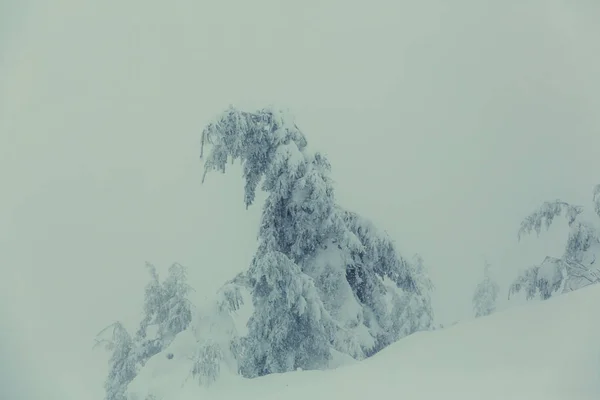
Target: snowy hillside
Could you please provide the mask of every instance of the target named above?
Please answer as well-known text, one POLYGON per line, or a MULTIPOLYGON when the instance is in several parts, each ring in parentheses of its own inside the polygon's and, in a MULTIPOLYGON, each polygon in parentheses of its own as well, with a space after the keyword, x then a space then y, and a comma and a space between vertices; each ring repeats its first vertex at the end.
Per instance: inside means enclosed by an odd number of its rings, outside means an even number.
POLYGON ((430 399, 453 398, 480 400, 485 399, 600 399, 600 315, 597 310, 600 299, 600 286, 596 285, 541 302, 534 303, 454 326, 443 330, 418 333, 401 340, 369 359, 327 371, 303 371, 272 375, 250 380, 230 376, 224 377, 208 388, 201 388, 188 373, 191 362, 183 355, 193 339, 185 332, 167 349, 150 360, 142 372, 130 385, 130 399, 145 399, 149 393, 162 400, 227 399, 296 400, 364 399, 374 394, 412 399, 430 399))

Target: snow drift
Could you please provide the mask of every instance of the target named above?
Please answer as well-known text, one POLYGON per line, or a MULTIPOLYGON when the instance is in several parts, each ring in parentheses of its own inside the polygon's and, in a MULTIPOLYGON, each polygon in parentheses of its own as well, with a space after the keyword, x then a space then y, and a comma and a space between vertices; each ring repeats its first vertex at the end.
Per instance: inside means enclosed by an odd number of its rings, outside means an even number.
POLYGON ((600 395, 600 316, 597 309, 600 299, 600 285, 594 285, 584 289, 459 324, 443 330, 416 333, 390 346, 371 358, 325 371, 302 371, 271 375, 254 379, 246 379, 233 375, 222 374, 221 379, 209 386, 200 386, 189 374, 192 362, 186 355, 196 343, 189 331, 184 332, 166 349, 151 359, 129 387, 129 399, 145 400, 149 396, 163 400, 190 400, 200 398, 210 400, 246 399, 277 400, 365 399, 375 395, 412 399, 459 398, 463 400, 500 399, 599 399, 600 395))

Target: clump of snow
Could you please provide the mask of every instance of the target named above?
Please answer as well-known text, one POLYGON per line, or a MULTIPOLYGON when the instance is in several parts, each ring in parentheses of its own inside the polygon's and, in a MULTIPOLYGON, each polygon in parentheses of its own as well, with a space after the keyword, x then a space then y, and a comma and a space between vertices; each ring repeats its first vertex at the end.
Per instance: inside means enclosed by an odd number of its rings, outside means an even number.
MULTIPOLYGON (((600 397, 600 316, 597 309, 600 299, 600 286, 594 285, 542 302, 534 303, 459 324, 447 329, 417 333, 400 340, 369 359, 344 365, 347 360, 342 360, 338 368, 325 371, 299 371, 270 375, 254 379, 231 376, 207 387, 202 387, 188 377, 193 362, 187 357, 197 338, 188 331, 181 333, 165 351, 152 358, 142 372, 129 387, 130 399, 144 400, 149 393, 163 400, 221 400, 225 399, 268 400, 323 400, 340 399, 349 400, 370 398, 375 394, 382 397, 433 400, 444 398, 459 398, 463 400, 499 399, 555 400, 559 399, 596 400, 600 397), (170 360, 165 357, 168 351, 175 356, 170 360)), ((349 357, 335 353, 333 357, 349 357)))

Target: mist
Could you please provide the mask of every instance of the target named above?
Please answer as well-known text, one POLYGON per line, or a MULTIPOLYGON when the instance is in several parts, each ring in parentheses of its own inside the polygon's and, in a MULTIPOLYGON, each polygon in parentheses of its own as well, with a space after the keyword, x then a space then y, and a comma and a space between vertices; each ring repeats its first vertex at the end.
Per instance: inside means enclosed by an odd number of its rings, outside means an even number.
POLYGON ((438 323, 448 323, 471 316, 471 297, 486 258, 504 287, 524 267, 561 252, 565 231, 557 227, 538 240, 534 236, 518 244, 516 234, 521 219, 546 200, 558 199, 589 205, 593 185, 599 184, 600 94, 600 5, 591 1, 532 0, 523 2, 430 1, 306 1, 299 3, 261 0, 252 2, 179 0, 168 3, 29 0, 2 6, 0 36, 0 269, 4 331, 12 331, 7 351, 14 362, 13 376, 27 375, 30 388, 51 387, 65 399, 101 399, 107 355, 91 349, 96 332, 117 319, 136 324, 146 280, 145 261, 153 262, 162 272, 174 261, 187 266, 198 298, 210 297, 221 284, 248 265, 255 248, 261 203, 245 209, 240 169, 232 168, 226 175, 210 174, 203 185, 199 147, 202 128, 230 104, 250 111, 268 105, 290 109, 313 149, 322 151, 331 161, 339 203, 366 216, 391 235, 405 257, 420 252, 436 287, 432 300, 438 323))

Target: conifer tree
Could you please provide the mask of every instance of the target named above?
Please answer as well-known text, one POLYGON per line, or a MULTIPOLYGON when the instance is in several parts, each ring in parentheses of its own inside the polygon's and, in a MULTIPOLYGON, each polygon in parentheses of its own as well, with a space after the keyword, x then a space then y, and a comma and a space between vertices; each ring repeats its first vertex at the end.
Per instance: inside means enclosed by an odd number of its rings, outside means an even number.
POLYGON ((199 346, 196 352, 191 372, 198 380, 201 385, 209 385, 217 379, 220 373, 221 363, 223 356, 221 349, 218 345, 210 341, 207 341, 199 346))
POLYGON ((432 283, 425 271, 422 257, 419 255, 415 255, 412 263, 407 263, 407 267, 411 270, 414 277, 414 292, 400 289, 392 292, 392 300, 393 306, 392 319, 394 338, 403 337, 415 332, 425 330, 434 329, 433 323, 434 317, 429 294, 434 288, 432 283))
POLYGON ((106 350, 112 352, 109 362, 109 372, 105 384, 106 400, 126 400, 125 393, 127 386, 135 377, 137 373, 136 366, 137 362, 134 350, 134 343, 130 335, 120 322, 115 322, 100 332, 95 344, 104 346, 106 350), (110 333, 110 338, 101 338, 108 333, 110 333))
POLYGON ((133 338, 119 321, 100 332, 96 341, 96 345, 102 345, 112 353, 109 363, 109 373, 105 383, 106 395, 106 400, 125 400, 125 393, 127 386, 135 377, 139 368, 143 367, 150 358, 165 349, 172 341, 176 335, 186 329, 191 321, 191 310, 187 295, 191 289, 187 283, 187 277, 185 268, 179 264, 173 264, 169 269, 167 278, 161 283, 155 267, 150 264, 146 264, 151 278, 145 289, 144 300, 143 316, 136 334, 133 338), (111 337, 106 337, 109 332, 111 337), (148 333, 151 327, 152 333, 148 333))
POLYGON ((473 297, 473 305, 475 316, 476 318, 492 314, 496 309, 496 303, 499 291, 499 286, 493 279, 491 275, 491 268, 490 264, 486 262, 484 268, 484 276, 482 281, 476 287, 473 297))
MULTIPOLYGON (((205 174, 213 170, 225 172, 228 161, 241 161, 245 186, 245 207, 253 203, 259 184, 268 195, 262 210, 258 248, 246 276, 256 310, 249 323, 249 335, 244 339, 247 349, 243 351, 242 373, 247 376, 256 376, 299 368, 308 369, 324 367, 329 357, 331 347, 360 359, 377 351, 400 336, 393 328, 392 314, 406 312, 406 307, 393 309, 387 304, 386 297, 390 290, 385 281, 391 281, 395 287, 413 300, 418 298, 424 310, 429 306, 428 288, 417 288, 419 271, 398 255, 392 241, 363 218, 338 206, 335 200, 329 162, 321 153, 308 151, 306 139, 289 115, 268 108, 250 114, 231 108, 203 131, 202 146, 213 145, 205 163, 205 174)), ((430 329, 430 322, 415 324, 421 329, 430 329)), ((413 333, 411 328, 405 334, 413 333)))
POLYGON ((144 315, 136 336, 138 357, 141 364, 167 347, 178 333, 186 329, 192 318, 190 303, 187 298, 188 294, 191 289, 187 283, 187 275, 185 267, 177 263, 173 264, 169 269, 167 278, 161 283, 155 267, 151 264, 146 263, 151 279, 145 288, 144 309, 144 315), (148 335, 148 327, 153 327, 153 335, 148 335))
POLYGON ((177 263, 171 265, 168 271, 168 275, 163 283, 163 306, 159 315, 160 334, 163 338, 163 342, 170 343, 176 335, 186 329, 190 324, 192 317, 191 304, 188 299, 188 295, 192 289, 187 282, 187 272, 185 267, 177 263))

